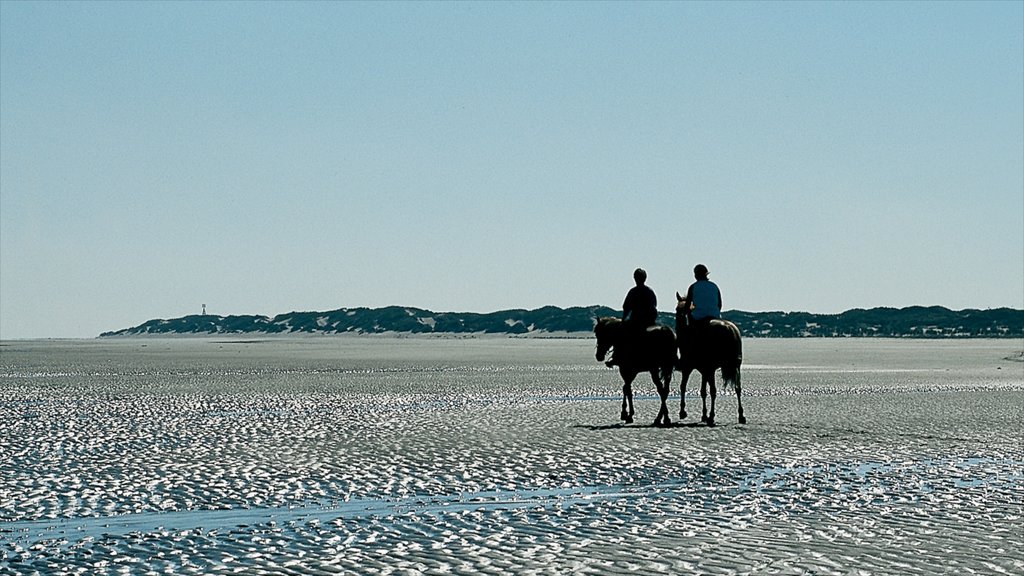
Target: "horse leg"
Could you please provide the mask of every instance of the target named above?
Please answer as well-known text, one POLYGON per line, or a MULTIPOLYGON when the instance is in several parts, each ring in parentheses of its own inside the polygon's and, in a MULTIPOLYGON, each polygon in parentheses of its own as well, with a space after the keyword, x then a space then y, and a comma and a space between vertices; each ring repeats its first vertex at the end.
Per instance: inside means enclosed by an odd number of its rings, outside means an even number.
POLYGON ((701 386, 700 391, 702 402, 702 411, 701 422, 706 423, 708 422, 707 407, 707 396, 708 392, 707 387, 708 382, 706 377, 701 372, 701 386))
POLYGON ((625 419, 627 424, 633 424, 633 385, 634 384, 630 383, 626 385, 626 398, 628 399, 629 409, 627 413, 625 419))
POLYGON ((674 356, 672 362, 662 368, 663 381, 661 401, 661 409, 664 414, 664 424, 669 425, 671 424, 667 402, 668 397, 671 391, 671 381, 674 369, 674 356))
POLYGON ((622 406, 620 417, 621 420, 628 424, 633 422, 634 409, 633 406, 633 393, 631 385, 636 376, 636 372, 628 372, 624 370, 619 370, 624 382, 622 406))
POLYGON ((666 403, 670 388, 670 377, 664 382, 657 370, 652 370, 650 373, 659 395, 661 402, 660 408, 654 422, 656 426, 671 424, 666 403))
POLYGON ((716 384, 714 372, 711 372, 709 379, 711 401, 711 406, 707 423, 710 427, 715 425, 715 419, 716 389, 716 384))
POLYGON ((685 408, 685 403, 686 387, 688 380, 689 376, 689 372, 683 372, 681 377, 681 381, 680 388, 681 396, 679 418, 681 419, 685 419, 687 415, 685 408))
POLYGON ((623 396, 620 415, 620 420, 624 421, 628 423, 631 421, 630 416, 628 410, 628 403, 627 398, 631 395, 630 384, 623 384, 623 396))
POLYGON ((746 420, 744 415, 743 410, 741 399, 741 381, 740 377, 739 370, 737 369, 734 383, 738 408, 738 416, 739 414, 738 422, 741 424, 746 424, 746 420))

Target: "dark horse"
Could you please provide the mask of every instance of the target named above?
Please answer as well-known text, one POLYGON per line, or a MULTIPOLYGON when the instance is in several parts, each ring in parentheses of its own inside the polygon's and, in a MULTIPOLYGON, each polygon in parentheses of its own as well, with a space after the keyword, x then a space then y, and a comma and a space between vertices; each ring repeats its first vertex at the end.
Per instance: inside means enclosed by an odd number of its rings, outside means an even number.
POLYGON ((742 344, 739 330, 732 322, 715 319, 701 326, 687 324, 688 318, 680 302, 676 312, 676 328, 678 335, 679 357, 678 368, 682 374, 680 419, 686 418, 685 403, 686 385, 691 372, 696 369, 701 375, 702 421, 712 426, 715 424, 715 405, 716 394, 715 370, 721 367, 724 384, 735 386, 740 424, 746 424, 741 399, 741 388, 740 367, 742 360, 742 344), (707 408, 707 398, 708 386, 710 386, 711 402, 710 414, 707 408))
POLYGON ((617 365, 624 383, 621 419, 627 423, 632 423, 634 414, 633 401, 632 382, 640 372, 649 371, 656 386, 661 402, 661 407, 653 424, 658 425, 670 425, 669 413, 666 402, 669 393, 672 374, 677 359, 675 335, 671 329, 665 326, 658 325, 650 327, 640 334, 629 334, 625 325, 621 320, 609 317, 601 317, 596 322, 594 330, 597 340, 596 360, 604 361, 609 349, 614 348, 609 366, 617 365))

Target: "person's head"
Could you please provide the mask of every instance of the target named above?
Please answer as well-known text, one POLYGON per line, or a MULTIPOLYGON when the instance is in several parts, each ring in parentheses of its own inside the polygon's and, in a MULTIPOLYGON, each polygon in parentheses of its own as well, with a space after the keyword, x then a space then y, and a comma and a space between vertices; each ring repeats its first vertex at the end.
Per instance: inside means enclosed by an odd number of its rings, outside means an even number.
POLYGON ((708 278, 709 272, 706 266, 702 264, 697 264, 694 269, 694 275, 697 280, 705 280, 708 278))
POLYGON ((638 268, 633 272, 633 277, 637 285, 643 285, 647 278, 647 273, 642 268, 638 268))

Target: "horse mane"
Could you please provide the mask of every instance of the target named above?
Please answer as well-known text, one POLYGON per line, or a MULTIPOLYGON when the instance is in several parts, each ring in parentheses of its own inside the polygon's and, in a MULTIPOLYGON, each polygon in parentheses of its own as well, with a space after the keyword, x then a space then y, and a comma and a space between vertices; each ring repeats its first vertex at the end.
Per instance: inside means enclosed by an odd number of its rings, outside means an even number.
POLYGON ((621 319, 609 316, 604 316, 596 318, 595 325, 599 325, 606 326, 610 325, 621 324, 622 320, 621 319))

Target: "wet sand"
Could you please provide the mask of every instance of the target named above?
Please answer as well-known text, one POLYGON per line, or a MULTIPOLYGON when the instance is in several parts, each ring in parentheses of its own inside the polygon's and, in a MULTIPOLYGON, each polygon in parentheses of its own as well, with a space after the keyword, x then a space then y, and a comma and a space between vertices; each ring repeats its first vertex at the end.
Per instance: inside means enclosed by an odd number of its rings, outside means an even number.
MULTIPOLYGON (((1020 340, 746 340, 743 379, 747 425, 737 425, 734 395, 719 396, 716 428, 698 425, 700 402, 694 376, 687 390, 688 419, 667 429, 650 426, 658 406, 648 377, 637 378, 637 424, 618 424, 621 381, 616 373, 593 360, 593 340, 337 338, 198 339, 2 342, 0 352, 0 573, 39 574, 191 573, 196 574, 622 574, 630 573, 773 574, 1024 574, 1024 431, 1024 366, 1020 340)), ((678 420, 679 374, 675 374, 670 409, 678 420)))

